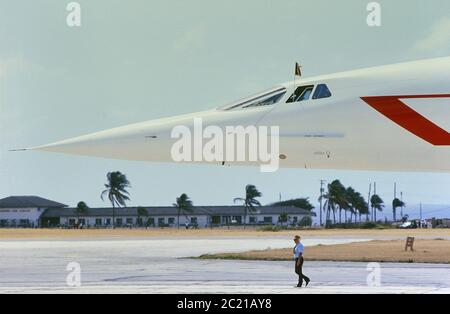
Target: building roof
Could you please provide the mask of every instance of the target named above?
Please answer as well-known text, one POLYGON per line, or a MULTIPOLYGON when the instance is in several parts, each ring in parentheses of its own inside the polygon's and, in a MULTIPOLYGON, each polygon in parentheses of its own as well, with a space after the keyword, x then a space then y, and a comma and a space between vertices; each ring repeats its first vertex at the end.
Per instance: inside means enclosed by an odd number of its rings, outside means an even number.
MULTIPOLYGON (((257 214, 278 215, 284 213, 302 215, 315 215, 314 212, 303 209, 293 206, 260 206, 262 207, 255 206, 255 213, 257 214)), ((213 215, 215 214, 226 215, 241 215, 245 210, 244 206, 206 206, 202 207, 198 207, 213 215)))
POLYGON ((0 208, 60 208, 67 207, 67 205, 46 199, 36 196, 12 196, 0 199, 0 208))
MULTIPOLYGON (((59 217, 75 217, 79 216, 88 217, 97 217, 112 216, 113 212, 113 208, 88 208, 85 213, 81 214, 77 213, 75 208, 49 208, 43 213, 42 218, 59 217)), ((195 206, 189 216, 200 216, 204 215, 209 216, 223 216, 242 215, 245 210, 243 206, 195 206)), ((315 213, 310 211, 291 206, 283 207, 263 206, 257 208, 256 213, 270 215, 278 215, 286 212, 292 215, 311 215, 315 216, 315 213)), ((173 207, 157 207, 151 206, 146 208, 148 212, 148 216, 176 216, 178 213, 177 208, 173 207)), ((115 208, 115 217, 127 217, 138 216, 137 207, 127 207, 125 208, 115 208)))

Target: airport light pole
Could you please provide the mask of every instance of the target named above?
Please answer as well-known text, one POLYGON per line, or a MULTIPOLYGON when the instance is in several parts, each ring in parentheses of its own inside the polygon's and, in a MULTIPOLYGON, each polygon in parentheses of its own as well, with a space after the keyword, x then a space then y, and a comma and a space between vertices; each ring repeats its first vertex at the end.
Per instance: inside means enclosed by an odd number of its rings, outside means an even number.
POLYGON ((323 208, 322 201, 324 189, 323 186, 326 181, 327 180, 320 180, 320 199, 319 197, 320 205, 320 226, 323 226, 323 222, 322 213, 323 208))
MULTIPOLYGON (((396 208, 394 208, 394 203, 392 203, 393 217, 393 222, 395 223, 397 221, 396 208)), ((394 201, 397 197, 397 184, 398 183, 394 182, 394 201)))
POLYGON ((403 192, 400 192, 400 199, 402 203, 401 210, 401 219, 403 219, 403 192))
POLYGON ((366 216, 366 220, 369 221, 369 215, 371 214, 370 211, 371 206, 370 199, 371 197, 372 183, 369 184, 368 200, 367 205, 368 203, 368 211, 366 216))
POLYGON ((419 227, 421 230, 422 226, 422 203, 420 203, 420 216, 419 227))

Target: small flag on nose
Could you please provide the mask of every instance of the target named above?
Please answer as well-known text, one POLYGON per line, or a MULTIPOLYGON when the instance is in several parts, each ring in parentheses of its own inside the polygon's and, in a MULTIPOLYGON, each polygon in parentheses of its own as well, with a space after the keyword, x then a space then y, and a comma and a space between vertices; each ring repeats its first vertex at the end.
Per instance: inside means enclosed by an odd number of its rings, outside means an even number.
POLYGON ((296 62, 295 69, 295 76, 297 76, 301 77, 302 75, 301 70, 301 66, 297 63, 299 62, 296 62))

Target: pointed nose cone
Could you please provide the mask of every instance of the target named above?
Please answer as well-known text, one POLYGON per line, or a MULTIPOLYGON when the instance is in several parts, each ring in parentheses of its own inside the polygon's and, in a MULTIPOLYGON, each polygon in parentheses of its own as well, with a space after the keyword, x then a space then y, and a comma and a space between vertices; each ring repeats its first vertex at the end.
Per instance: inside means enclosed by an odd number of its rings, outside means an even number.
POLYGON ((154 120, 112 129, 37 147, 31 148, 34 150, 107 158, 127 160, 166 162, 174 162, 171 152, 173 144, 180 140, 177 138, 171 138, 173 127, 184 126, 195 133, 194 122, 197 117, 204 121, 204 126, 209 125, 235 125, 229 123, 236 122, 239 117, 239 124, 247 125, 249 121, 254 121, 253 116, 245 116, 229 114, 224 117, 221 113, 215 110, 200 112, 173 117, 154 120))
POLYGON ((32 148, 34 150, 51 152, 116 159, 133 160, 167 161, 170 156, 171 138, 170 139, 171 128, 169 124, 157 120, 149 122, 112 129, 70 139, 32 148))

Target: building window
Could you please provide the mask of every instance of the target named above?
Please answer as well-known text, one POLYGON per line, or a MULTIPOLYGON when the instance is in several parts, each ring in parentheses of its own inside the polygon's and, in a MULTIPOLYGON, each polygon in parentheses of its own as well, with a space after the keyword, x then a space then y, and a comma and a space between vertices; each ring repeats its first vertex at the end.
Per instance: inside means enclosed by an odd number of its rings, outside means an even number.
POLYGON ((232 223, 235 224, 242 224, 242 216, 233 216, 232 219, 232 223))
POLYGON ((76 220, 74 219, 69 219, 69 226, 74 226, 76 224, 76 220))
POLYGON ((264 223, 273 223, 273 217, 271 216, 268 216, 264 217, 264 223))
POLYGON ((111 225, 111 219, 109 218, 106 219, 106 224, 107 226, 111 225))
POLYGON ((172 225, 175 224, 175 218, 169 218, 168 220, 168 224, 172 225))
POLYGON ((252 215, 249 219, 249 223, 252 224, 258 223, 257 222, 257 217, 253 216, 252 215))
POLYGON ((332 96, 332 94, 326 84, 319 84, 316 89, 312 98, 315 99, 327 98, 332 96))
POLYGON ((309 100, 310 97, 314 88, 314 85, 307 85, 309 86, 304 86, 298 87, 295 91, 289 98, 286 103, 290 103, 304 101, 309 100))
POLYGON ((296 224, 298 223, 298 218, 299 217, 295 216, 293 218, 293 223, 296 224))
POLYGON ((143 224, 143 219, 141 218, 137 218, 136 223, 138 226, 142 226, 143 224))
POLYGON ((127 218, 126 221, 127 226, 128 225, 132 225, 133 223, 133 218, 127 218))
POLYGON ((123 219, 121 218, 117 218, 116 221, 116 225, 118 226, 122 226, 123 222, 123 219))
POLYGON ((165 224, 165 218, 158 218, 158 225, 161 226, 165 224))
POLYGON ((194 225, 198 223, 198 218, 196 217, 191 217, 191 224, 195 224, 194 225))
POLYGON ((154 226, 155 224, 155 219, 153 218, 149 218, 147 222, 147 225, 150 226, 154 226))
POLYGON ((97 218, 95 221, 96 226, 102 226, 102 219, 97 218))
POLYGON ((222 219, 223 223, 227 225, 231 223, 231 217, 229 216, 223 216, 222 219))

